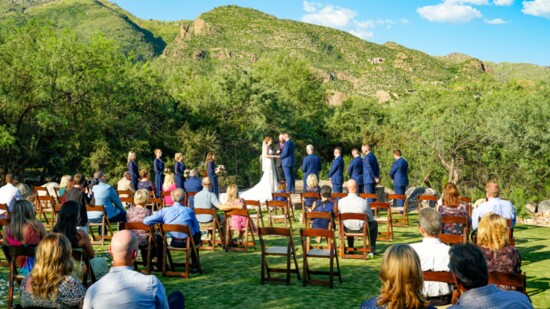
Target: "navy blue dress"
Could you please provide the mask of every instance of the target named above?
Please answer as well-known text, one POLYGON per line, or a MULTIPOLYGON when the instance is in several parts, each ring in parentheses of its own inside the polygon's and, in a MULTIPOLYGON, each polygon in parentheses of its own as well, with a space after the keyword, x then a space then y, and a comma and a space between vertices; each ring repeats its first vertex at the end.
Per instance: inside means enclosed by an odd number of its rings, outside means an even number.
MULTIPOLYGON (((312 212, 326 212, 331 213, 333 219, 334 217, 334 203, 328 200, 326 201, 317 200, 319 201, 316 201, 316 206, 314 211, 312 212)), ((330 220, 326 219, 313 219, 312 224, 312 228, 328 229, 328 226, 330 222, 330 220)))
MULTIPOLYGON (((304 201, 305 206, 309 208, 310 208, 314 205, 312 204, 318 199, 314 198, 305 198, 304 201)), ((305 191, 306 192, 313 192, 318 193, 320 192, 320 188, 318 185, 317 187, 312 189, 312 188, 307 187, 305 191)))
POLYGON ((137 190, 138 182, 140 178, 139 177, 139 171, 137 163, 133 160, 130 160, 128 163, 128 171, 130 172, 131 178, 131 183, 133 184, 133 188, 137 190))
POLYGON ((184 176, 184 172, 186 168, 185 164, 182 162, 176 162, 175 165, 174 171, 175 177, 175 181, 177 188, 184 188, 184 183, 185 179, 184 176))
POLYGON ((155 158, 154 161, 155 182, 156 193, 157 192, 162 192, 162 187, 164 179, 164 173, 163 175, 164 169, 164 163, 161 159, 155 158))
POLYGON ((209 162, 207 162, 207 168, 208 176, 210 179, 212 187, 210 190, 211 192, 215 193, 218 198, 219 196, 218 177, 219 176, 215 173, 216 167, 216 165, 213 160, 209 162))

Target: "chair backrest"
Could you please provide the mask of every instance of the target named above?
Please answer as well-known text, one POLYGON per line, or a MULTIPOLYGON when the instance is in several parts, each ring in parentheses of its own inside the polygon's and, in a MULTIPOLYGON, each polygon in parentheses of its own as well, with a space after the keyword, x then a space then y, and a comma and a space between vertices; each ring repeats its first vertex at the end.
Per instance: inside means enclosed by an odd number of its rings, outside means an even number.
POLYGON ((187 198, 195 196, 198 192, 186 192, 185 194, 187 198))
POLYGON ((244 201, 246 206, 249 207, 249 206, 253 208, 261 207, 261 205, 260 201, 252 200, 246 200, 244 201))
POLYGON ((311 220, 316 219, 326 219, 330 221, 329 225, 329 229, 333 229, 334 227, 334 219, 331 213, 327 212, 314 211, 312 212, 304 212, 305 220, 305 225, 306 229, 311 227, 310 226, 311 220))
POLYGON ((290 229, 286 228, 285 228, 284 228, 264 227, 266 228, 258 228, 258 233, 260 237, 265 236, 277 236, 290 237, 291 233, 290 229))
POLYGON ((198 208, 194 208, 193 210, 196 215, 202 214, 205 215, 211 215, 215 218, 213 219, 217 219, 217 216, 216 209, 212 208, 208 209, 198 208))
POLYGON ((437 202, 438 198, 438 196, 432 195, 421 195, 416 199, 419 201, 432 201, 437 202))
POLYGON ((391 209, 391 205, 389 203, 383 202, 371 202, 369 206, 373 209, 387 209, 387 210, 391 209))
POLYGON ((331 199, 340 199, 348 196, 348 193, 333 193, 335 192, 331 193, 331 199))
POLYGON ((429 281, 442 282, 450 284, 456 284, 456 282, 451 272, 441 271, 424 271, 423 273, 424 281, 429 281))
POLYGON ((468 203, 472 203, 472 198, 463 196, 459 196, 459 201, 461 202, 468 203))
POLYGON ((234 215, 239 216, 244 216, 249 218, 249 213, 247 209, 232 209, 234 210, 230 210, 224 213, 228 217, 230 217, 234 215))
POLYGON ((1 215, 5 217, 5 218, 9 218, 11 214, 9 210, 9 208, 7 204, 0 204, 0 209, 2 212, 2 214, 0 214, 1 215))
POLYGON ((320 199, 320 193, 314 192, 304 192, 300 194, 300 196, 302 201, 307 198, 311 198, 320 199))
POLYGON ((276 192, 272 193, 272 199, 279 197, 283 197, 287 199, 287 200, 291 198, 290 193, 282 192, 276 192))
POLYGON ((127 222, 125 223, 124 224, 124 229, 129 230, 138 230, 143 231, 150 232, 153 227, 154 229, 154 226, 150 226, 145 224, 142 222, 127 222))
POLYGON ((285 202, 281 201, 267 201, 266 203, 267 207, 284 208, 285 208, 289 205, 285 202))
POLYGON ((402 194, 388 194, 387 197, 388 200, 394 200, 394 203, 397 200, 401 200, 405 201, 405 205, 407 204, 407 200, 406 195, 402 194))
POLYGON ((107 216, 106 211, 104 206, 100 205, 87 205, 86 207, 86 211, 89 212, 96 211, 94 212, 99 212, 103 213, 104 216, 107 216))
POLYGON ((38 186, 34 186, 33 188, 34 192, 35 190, 36 196, 48 196, 50 195, 48 189, 46 187, 38 186))
POLYGON ((300 237, 304 238, 307 237, 316 237, 329 238, 334 239, 334 231, 323 229, 300 229, 300 237))
POLYGON ((171 191, 164 191, 162 192, 161 193, 161 198, 165 199, 164 198, 164 197, 169 196, 171 195, 171 191))
POLYGON ((377 199, 377 195, 374 193, 363 193, 359 194, 359 198, 360 197, 364 199, 375 199, 375 200, 377 199))
POLYGON ((118 190, 116 191, 118 196, 120 197, 121 195, 125 195, 127 197, 131 197, 133 194, 134 193, 130 190, 118 190))
POLYGON ((515 273, 495 272, 489 272, 489 283, 500 285, 510 286, 515 287, 517 291, 526 294, 526 273, 519 274, 515 273))
POLYGON ((440 233, 440 241, 443 243, 450 244, 467 243, 468 241, 469 230, 468 223, 468 217, 464 216, 449 216, 445 215, 441 217, 442 227, 443 232, 443 224, 462 224, 462 234, 458 235, 452 234, 446 234, 440 233))

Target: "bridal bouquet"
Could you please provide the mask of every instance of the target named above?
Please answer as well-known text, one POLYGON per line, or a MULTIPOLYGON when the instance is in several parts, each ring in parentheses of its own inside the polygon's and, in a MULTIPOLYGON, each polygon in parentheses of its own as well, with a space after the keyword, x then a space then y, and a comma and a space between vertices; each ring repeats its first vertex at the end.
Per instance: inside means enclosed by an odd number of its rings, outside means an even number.
POLYGON ((218 166, 215 171, 217 175, 224 175, 226 170, 225 169, 224 165, 218 165, 218 166))
POLYGON ((185 178, 189 178, 190 172, 189 168, 188 170, 187 168, 184 172, 184 176, 185 178))

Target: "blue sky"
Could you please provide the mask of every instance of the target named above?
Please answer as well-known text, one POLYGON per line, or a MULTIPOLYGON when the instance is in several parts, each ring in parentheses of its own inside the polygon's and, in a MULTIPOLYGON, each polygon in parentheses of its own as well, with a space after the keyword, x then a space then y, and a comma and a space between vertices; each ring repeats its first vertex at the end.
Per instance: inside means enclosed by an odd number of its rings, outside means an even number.
POLYGON ((550 66, 550 0, 377 0, 322 0, 302 1, 280 0, 275 1, 259 0, 234 0, 230 1, 214 0, 191 1, 175 0, 114 0, 119 6, 144 19, 171 20, 194 19, 202 13, 222 5, 234 4, 244 7, 254 8, 280 18, 297 20, 344 30, 364 39, 378 43, 391 41, 435 55, 443 55, 453 52, 462 52, 480 59, 499 62, 525 62, 550 66))

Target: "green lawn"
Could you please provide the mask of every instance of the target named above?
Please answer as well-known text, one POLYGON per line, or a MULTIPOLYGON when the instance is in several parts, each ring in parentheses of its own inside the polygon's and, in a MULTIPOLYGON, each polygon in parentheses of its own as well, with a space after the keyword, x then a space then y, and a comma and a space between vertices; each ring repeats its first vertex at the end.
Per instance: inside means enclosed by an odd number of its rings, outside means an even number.
MULTIPOLYGON (((357 308, 362 301, 376 295, 379 288, 378 273, 382 257, 378 256, 373 260, 340 260, 343 277, 343 284, 335 282, 335 289, 313 286, 303 287, 294 275, 290 286, 279 284, 260 285, 260 256, 258 243, 257 250, 252 250, 248 254, 233 252, 226 253, 219 249, 215 252, 201 251, 201 260, 204 271, 203 275, 193 274, 191 279, 161 278, 168 292, 180 290, 185 294, 187 308, 275 308, 357 308)), ((550 308, 549 284, 550 280, 550 240, 544 235, 550 232, 549 228, 521 225, 517 225, 515 231, 516 243, 523 260, 522 267, 528 276, 528 293, 532 300, 535 308, 550 308)), ((417 231, 417 216, 412 214, 410 228, 395 228, 397 242, 411 243, 421 240, 417 231)), ((8 272, 4 266, 0 271, 0 307, 6 307, 7 284, 5 284, 8 272)), ((391 243, 379 242, 378 251, 383 252, 391 243)), ((298 233, 299 224, 295 224, 295 243, 299 245, 298 233)), ((312 267, 329 265, 324 262, 313 263, 312 267)), ((299 265, 301 270, 301 250, 299 250, 299 265)), ((278 240, 270 239, 268 243, 272 244, 278 240)), ((97 250, 104 250, 108 247, 97 247, 97 250)), ((283 262, 278 261, 282 267, 283 262)), ((160 273, 154 273, 160 277, 160 273)))

